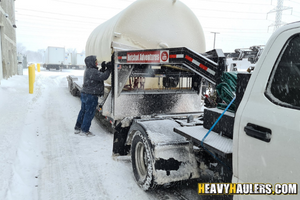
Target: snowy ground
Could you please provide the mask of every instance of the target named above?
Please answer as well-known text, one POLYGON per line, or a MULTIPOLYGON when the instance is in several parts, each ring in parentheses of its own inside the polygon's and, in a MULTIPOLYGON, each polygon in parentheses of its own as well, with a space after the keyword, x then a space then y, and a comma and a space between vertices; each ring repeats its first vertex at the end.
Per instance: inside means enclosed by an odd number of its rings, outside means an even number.
POLYGON ((112 145, 113 135, 98 122, 97 118, 92 121, 91 131, 97 135, 93 137, 85 137, 73 134, 73 130, 76 118, 80 108, 80 99, 72 96, 68 90, 66 76, 71 74, 82 76, 83 70, 46 71, 43 67, 40 73, 36 72, 36 78, 34 94, 29 94, 27 69, 24 69, 24 76, 15 76, 7 80, 2 80, 0 87, 0 177, 0 199, 7 200, 85 200, 112 199, 133 200, 154 199, 202 199, 197 193, 197 186, 180 188, 175 190, 162 189, 157 192, 144 192, 135 183, 131 167, 131 161, 127 158, 118 158, 112 157, 112 145), (181 193, 185 195, 181 198, 181 193))

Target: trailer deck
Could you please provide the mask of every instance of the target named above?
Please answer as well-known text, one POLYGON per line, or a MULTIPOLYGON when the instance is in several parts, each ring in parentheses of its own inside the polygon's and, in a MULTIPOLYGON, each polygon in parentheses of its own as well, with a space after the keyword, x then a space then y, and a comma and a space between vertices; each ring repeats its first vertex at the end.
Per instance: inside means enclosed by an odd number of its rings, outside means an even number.
POLYGON ((198 146, 202 146, 202 140, 203 142, 203 147, 207 148, 207 149, 217 153, 224 157, 226 157, 231 156, 231 155, 233 151, 233 140, 229 138, 222 136, 219 134, 215 132, 211 131, 209 135, 206 137, 204 141, 203 140, 208 131, 207 129, 206 129, 202 126, 194 126, 190 127, 178 127, 174 128, 174 132, 175 132, 183 136, 189 140, 193 142, 194 145, 198 146))

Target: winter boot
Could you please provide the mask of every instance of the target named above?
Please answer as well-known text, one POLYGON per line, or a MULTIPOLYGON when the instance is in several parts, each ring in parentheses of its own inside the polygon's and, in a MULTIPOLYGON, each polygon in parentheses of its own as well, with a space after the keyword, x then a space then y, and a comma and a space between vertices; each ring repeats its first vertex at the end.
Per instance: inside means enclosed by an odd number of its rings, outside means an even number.
POLYGON ((74 134, 78 134, 82 131, 81 130, 80 128, 76 128, 75 126, 74 133, 74 134))
POLYGON ((87 132, 81 132, 80 135, 82 136, 86 136, 91 137, 96 135, 89 131, 87 132))

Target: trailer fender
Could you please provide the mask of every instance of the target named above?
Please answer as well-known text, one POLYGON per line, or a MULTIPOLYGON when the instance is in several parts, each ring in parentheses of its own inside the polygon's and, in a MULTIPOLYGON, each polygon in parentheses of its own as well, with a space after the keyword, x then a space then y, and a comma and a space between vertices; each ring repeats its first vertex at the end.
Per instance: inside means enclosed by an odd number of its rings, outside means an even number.
MULTIPOLYGON (((181 126, 171 119, 169 120, 151 120, 153 121, 134 120, 127 135, 131 140, 131 156, 134 175, 139 186, 145 190, 151 189, 158 185, 162 185, 173 182, 191 179, 199 177, 199 169, 190 143, 183 137, 173 132, 174 127, 181 126), (139 158, 143 155, 143 159, 139 158)), ((127 140, 127 144, 129 145, 129 140, 127 140)))
POLYGON ((127 144, 126 141, 127 136, 128 138, 129 127, 130 129, 131 120, 127 118, 125 118, 114 128, 114 132, 113 149, 113 155, 115 156, 119 156, 128 155, 129 153, 130 148, 130 144, 127 144))
POLYGON ((76 88, 74 81, 78 81, 78 78, 72 75, 68 76, 67 77, 68 82, 68 86, 70 93, 74 96, 80 96, 80 90, 79 92, 78 88, 76 88))

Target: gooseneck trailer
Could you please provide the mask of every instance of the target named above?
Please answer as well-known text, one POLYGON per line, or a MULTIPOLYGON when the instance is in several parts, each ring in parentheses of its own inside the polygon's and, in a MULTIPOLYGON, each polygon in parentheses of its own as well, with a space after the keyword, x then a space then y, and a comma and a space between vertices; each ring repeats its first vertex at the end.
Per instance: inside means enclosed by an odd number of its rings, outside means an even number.
MULTIPOLYGON (((105 93, 99 100, 96 115, 104 118, 111 123, 114 135, 112 156, 121 156, 130 155, 134 175, 138 185, 145 190, 152 189, 156 186, 178 181, 198 178, 206 174, 221 182, 246 183, 299 183, 300 175, 298 168, 300 164, 299 147, 300 89, 300 75, 299 71, 300 61, 300 21, 282 27, 272 35, 259 58, 254 70, 250 73, 234 73, 226 72, 225 56, 221 50, 217 49, 204 53, 205 46, 202 28, 189 9, 179 1, 159 0, 138 0, 115 17, 95 29, 88 40, 86 48, 86 55, 97 55, 99 61, 111 61, 114 65, 110 78, 105 84, 105 93)), ((80 94, 81 86, 74 76, 68 76, 69 91, 75 96, 80 94)), ((234 199, 260 199, 261 196, 237 195, 234 199)), ((277 195, 268 195, 265 199, 275 199, 277 195)), ((291 199, 299 199, 295 194, 291 199)))
MULTIPOLYGON (((203 111, 202 88, 204 80, 213 85, 220 83, 222 74, 225 70, 225 56, 221 50, 213 50, 202 55, 187 48, 180 48, 155 49, 122 51, 115 51, 111 60, 114 66, 111 77, 111 85, 106 84, 104 97, 100 98, 99 105, 97 109, 98 115, 104 116, 113 125, 114 133, 113 155, 122 156, 131 154, 134 173, 138 183, 145 190, 167 183, 199 177, 199 169, 192 146, 197 144, 200 137, 208 131, 203 128, 196 139, 192 139, 183 128, 199 126, 203 124, 203 111), (155 88, 145 85, 145 81, 156 82, 155 88)), ((232 139, 225 137, 213 132, 213 143, 210 138, 203 141, 202 145, 208 152, 219 156, 222 161, 227 163, 232 153, 232 139)), ((76 84, 74 77, 68 76, 70 92, 74 95, 80 94, 80 85, 76 84)), ((226 174, 228 179, 232 174, 226 174)))

